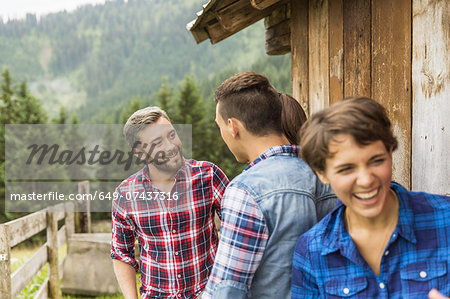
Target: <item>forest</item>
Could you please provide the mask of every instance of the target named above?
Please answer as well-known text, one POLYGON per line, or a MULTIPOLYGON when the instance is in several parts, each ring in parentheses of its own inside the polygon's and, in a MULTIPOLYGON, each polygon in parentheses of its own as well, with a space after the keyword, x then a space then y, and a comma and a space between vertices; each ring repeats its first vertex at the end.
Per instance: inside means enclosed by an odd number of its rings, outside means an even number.
MULTIPOLYGON (((231 179, 246 166, 238 164, 221 139, 219 131, 214 121, 215 114, 214 91, 222 81, 237 72, 251 70, 267 75, 278 90, 290 93, 290 55, 268 56, 264 53, 264 27, 261 22, 215 45, 206 42, 197 45, 184 25, 192 20, 204 1, 198 0, 116 0, 107 2, 103 5, 86 5, 72 12, 59 12, 38 18, 30 13, 25 19, 0 22, 0 67, 2 72, 0 102, 0 197, 4 202, 5 172, 4 132, 6 124, 123 124, 134 111, 145 106, 158 105, 167 111, 173 123, 192 124, 192 155, 194 159, 211 161, 221 167, 231 179)), ((12 219, 16 215, 7 213, 1 204, 0 223, 12 219)))

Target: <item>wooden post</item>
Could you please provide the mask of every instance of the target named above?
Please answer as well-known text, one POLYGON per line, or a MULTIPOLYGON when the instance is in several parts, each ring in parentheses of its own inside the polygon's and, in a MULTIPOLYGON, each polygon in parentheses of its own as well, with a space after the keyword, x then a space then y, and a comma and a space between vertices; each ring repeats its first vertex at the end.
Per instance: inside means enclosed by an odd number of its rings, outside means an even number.
POLYGON ((450 31, 449 27, 450 19, 450 2, 446 0, 414 0, 412 11, 413 20, 412 41, 412 93, 413 97, 412 106, 412 189, 418 191, 425 191, 440 194, 450 194, 450 186, 449 182, 450 172, 449 162, 450 134, 450 107, 449 103, 450 81, 450 31))
POLYGON ((66 236, 66 240, 68 243, 68 241, 71 236, 75 231, 75 205, 72 203, 67 203, 65 206, 65 216, 66 236))
MULTIPOLYGON (((75 229, 77 233, 91 233, 91 223, 90 206, 90 202, 86 197, 85 200, 80 201, 77 206, 77 210, 75 223, 76 227, 75 229)), ((89 181, 78 182, 78 194, 90 194, 90 188, 89 181)))
POLYGON ((306 114, 309 115, 309 41, 308 43, 309 35, 308 30, 309 4, 309 0, 291 0, 291 61, 292 83, 292 92, 293 96, 302 106, 306 114))
POLYGON ((372 0, 371 8, 372 14, 372 98, 381 103, 386 109, 391 120, 394 134, 400 143, 393 155, 393 180, 410 189, 411 149, 411 27, 411 0, 372 0))
POLYGON ((370 0, 347 0, 343 2, 344 16, 343 30, 344 36, 344 93, 345 97, 362 96, 371 97, 371 21, 371 6, 370 0))
POLYGON ((58 262, 58 229, 57 212, 52 212, 50 208, 47 212, 47 244, 49 267, 49 276, 48 293, 50 298, 57 299, 61 298, 61 294, 59 281, 58 268, 59 263, 58 262))
POLYGON ((0 226, 0 298, 11 299, 11 273, 10 252, 10 246, 8 232, 7 228, 3 223, 0 226))
POLYGON ((309 5, 309 88, 309 112, 312 114, 321 110, 329 106, 329 63, 328 16, 328 0, 310 0, 309 5))

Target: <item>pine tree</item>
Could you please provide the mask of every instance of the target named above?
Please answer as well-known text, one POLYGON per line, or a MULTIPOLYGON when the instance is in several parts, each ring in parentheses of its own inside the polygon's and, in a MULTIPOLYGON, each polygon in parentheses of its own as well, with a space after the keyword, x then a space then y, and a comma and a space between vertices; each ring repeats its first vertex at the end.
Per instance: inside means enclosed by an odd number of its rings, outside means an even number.
POLYGON ((127 109, 122 113, 121 120, 121 124, 125 124, 129 117, 135 112, 140 109, 141 109, 141 100, 138 96, 138 98, 133 99, 130 103, 127 109))
POLYGON ((208 128, 205 124, 205 117, 206 109, 193 77, 188 75, 185 79, 179 92, 178 99, 176 105, 176 111, 173 119, 174 123, 181 124, 192 124, 192 158, 200 160, 206 160, 209 151, 208 144, 208 128))
POLYGON ((159 107, 163 110, 168 114, 169 118, 171 118, 173 110, 172 103, 172 98, 173 92, 167 84, 167 78, 163 77, 160 90, 157 94, 158 103, 159 107))
POLYGON ((66 124, 68 117, 68 113, 66 111, 65 107, 62 105, 61 104, 59 111, 58 117, 53 119, 52 118, 52 123, 57 124, 66 124))

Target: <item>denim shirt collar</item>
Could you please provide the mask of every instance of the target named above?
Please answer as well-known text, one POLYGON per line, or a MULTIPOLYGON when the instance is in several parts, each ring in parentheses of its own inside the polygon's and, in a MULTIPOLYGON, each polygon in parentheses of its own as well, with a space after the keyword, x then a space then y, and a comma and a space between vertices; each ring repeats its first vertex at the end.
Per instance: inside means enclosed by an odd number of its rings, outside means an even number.
POLYGON ((295 145, 279 145, 277 146, 273 146, 266 150, 257 158, 247 166, 244 170, 245 171, 246 171, 258 163, 272 156, 289 156, 298 157, 299 150, 299 146, 295 145))
MULTIPOLYGON (((345 205, 339 200, 335 208, 331 213, 330 221, 325 233, 324 244, 322 248, 321 254, 324 255, 340 250, 342 254, 353 260, 359 261, 360 255, 356 255, 357 251, 349 233, 345 227, 344 220, 345 205)), ((397 183, 391 181, 391 189, 393 189, 397 195, 399 200, 399 213, 398 222, 394 232, 401 236, 408 241, 412 243, 416 243, 416 239, 414 231, 414 214, 410 205, 408 192, 404 187, 397 183)), ((396 240, 393 237, 391 241, 396 240)))

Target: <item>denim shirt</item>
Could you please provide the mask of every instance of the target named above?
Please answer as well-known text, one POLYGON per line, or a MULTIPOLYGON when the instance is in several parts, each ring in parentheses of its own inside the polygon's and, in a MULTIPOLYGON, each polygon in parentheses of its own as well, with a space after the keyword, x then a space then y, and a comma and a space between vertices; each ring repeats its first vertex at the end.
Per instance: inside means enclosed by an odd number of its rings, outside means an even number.
MULTIPOLYGON (((277 146, 269 149, 257 159, 241 174, 234 179, 230 185, 238 188, 250 195, 250 199, 256 203, 258 208, 263 215, 267 231, 269 236, 260 262, 256 269, 249 291, 247 285, 239 282, 224 279, 214 287, 212 298, 281 298, 291 298, 291 278, 294 248, 299 236, 309 229, 335 207, 336 197, 329 187, 322 184, 306 163, 301 159, 297 157, 297 146, 277 146)), ((220 256, 220 246, 216 256, 220 256)), ((229 270, 235 265, 229 265, 229 270)))

